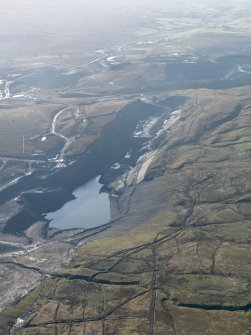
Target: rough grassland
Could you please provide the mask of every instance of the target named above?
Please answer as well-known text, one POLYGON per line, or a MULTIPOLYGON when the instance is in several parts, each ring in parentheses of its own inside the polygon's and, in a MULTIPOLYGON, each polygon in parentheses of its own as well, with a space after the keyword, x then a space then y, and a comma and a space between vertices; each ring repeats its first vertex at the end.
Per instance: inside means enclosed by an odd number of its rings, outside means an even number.
POLYGON ((157 159, 148 171, 165 168, 166 185, 171 195, 172 209, 158 214, 151 220, 119 235, 90 241, 80 246, 70 264, 41 285, 13 307, 4 311, 1 316, 2 329, 23 312, 31 312, 21 328, 15 330, 14 334, 24 335, 65 334, 124 334, 192 335, 209 334, 248 335, 250 330, 250 263, 250 229, 251 224, 250 197, 251 192, 250 147, 242 144, 247 142, 247 130, 251 125, 248 89, 242 91, 244 99, 239 99, 239 89, 222 92, 203 90, 182 92, 192 99, 192 103, 177 126, 167 136, 166 141, 157 159))

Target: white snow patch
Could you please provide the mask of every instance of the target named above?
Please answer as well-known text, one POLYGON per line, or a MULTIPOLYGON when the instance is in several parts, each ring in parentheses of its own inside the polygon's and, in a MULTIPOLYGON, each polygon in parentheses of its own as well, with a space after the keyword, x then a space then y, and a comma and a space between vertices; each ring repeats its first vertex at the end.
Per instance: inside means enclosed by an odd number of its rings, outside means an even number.
POLYGON ((24 94, 16 94, 18 95, 14 95, 11 97, 16 98, 24 97, 24 94))
POLYGON ((13 326, 14 330, 16 328, 22 327, 21 326, 24 322, 26 320, 24 320, 20 318, 18 318, 15 323, 14 328, 13 326))
POLYGON ((142 98, 140 98, 141 101, 145 103, 149 103, 148 104, 153 102, 151 101, 152 100, 142 94, 141 95, 142 98))
POLYGON ((195 61, 185 60, 184 61, 185 63, 192 64, 197 63, 195 61))
POLYGON ((109 62, 113 62, 117 57, 118 56, 109 56, 111 57, 107 57, 107 61, 109 62))
POLYGON ((242 66, 238 66, 238 72, 243 73, 251 73, 251 66, 249 65, 244 65, 242 66))
POLYGON ((62 73, 65 75, 72 75, 78 73, 79 71, 75 69, 71 69, 73 70, 70 70, 62 73))
POLYGON ((135 132, 133 133, 133 137, 142 137, 142 133, 144 132, 140 131, 139 132, 135 132))
POLYGON ((177 110, 171 113, 171 117, 168 119, 164 121, 163 128, 156 134, 159 135, 164 131, 167 130, 175 124, 180 118, 182 111, 180 108, 179 110, 177 110))
POLYGON ((157 117, 152 117, 147 120, 142 122, 142 121, 137 125, 136 129, 133 134, 134 137, 143 137, 148 138, 152 137, 151 130, 153 126, 157 123, 158 119, 157 117))
POLYGON ((110 168, 115 170, 120 169, 121 165, 118 163, 116 163, 110 168))
POLYGON ((57 162, 56 167, 57 168, 61 168, 66 167, 66 165, 63 159, 60 159, 55 162, 57 162))
POLYGON ((101 50, 96 50, 95 52, 103 55, 105 52, 105 50, 103 49, 99 49, 101 50))

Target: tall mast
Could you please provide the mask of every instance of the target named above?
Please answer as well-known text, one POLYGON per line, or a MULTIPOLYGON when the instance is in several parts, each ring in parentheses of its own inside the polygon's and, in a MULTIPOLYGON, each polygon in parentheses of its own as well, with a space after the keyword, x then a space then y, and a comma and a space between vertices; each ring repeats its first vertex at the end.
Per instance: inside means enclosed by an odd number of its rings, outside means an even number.
POLYGON ((23 155, 24 153, 25 149, 24 138, 24 134, 23 136, 23 155))

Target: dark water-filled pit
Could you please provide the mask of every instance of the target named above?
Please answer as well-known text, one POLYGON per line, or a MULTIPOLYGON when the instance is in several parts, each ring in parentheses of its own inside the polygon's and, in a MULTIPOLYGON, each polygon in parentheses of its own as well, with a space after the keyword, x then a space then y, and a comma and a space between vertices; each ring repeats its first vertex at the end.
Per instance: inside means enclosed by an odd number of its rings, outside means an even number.
POLYGON ((99 177, 96 177, 75 190, 73 193, 76 198, 73 200, 67 203, 57 211, 46 214, 46 219, 51 221, 50 226, 54 228, 63 229, 81 228, 85 229, 97 227, 107 223, 110 221, 110 206, 109 195, 106 193, 99 193, 102 186, 99 182, 99 177))

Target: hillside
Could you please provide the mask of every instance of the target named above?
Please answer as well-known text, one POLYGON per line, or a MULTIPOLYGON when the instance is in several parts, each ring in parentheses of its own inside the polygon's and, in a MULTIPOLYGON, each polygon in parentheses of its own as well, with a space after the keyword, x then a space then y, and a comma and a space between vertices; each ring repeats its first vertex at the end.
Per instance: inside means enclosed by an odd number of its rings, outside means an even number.
POLYGON ((51 273, 50 277, 12 308, 2 314, 1 323, 17 317, 22 310, 31 314, 16 334, 126 334, 248 334, 250 327, 250 239, 251 212, 250 208, 251 186, 250 153, 251 149, 250 126, 251 97, 248 88, 222 91, 194 90, 178 92, 188 98, 181 118, 165 137, 165 141, 158 151, 142 182, 127 188, 118 207, 126 206, 125 198, 130 198, 131 207, 125 216, 120 219, 119 225, 129 225, 125 232, 115 232, 104 239, 98 235, 87 243, 81 244, 67 267, 55 273, 51 273), (130 221, 135 219, 139 211, 157 201, 163 208, 149 220, 131 228, 130 221))
POLYGON ((250 335, 251 322, 251 97, 250 0, 230 0, 224 4, 215 0, 167 1, 130 0, 84 1, 42 1, 33 9, 30 0, 4 1, 0 5, 3 19, 0 39, 2 43, 0 72, 0 335, 250 335))

